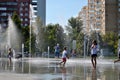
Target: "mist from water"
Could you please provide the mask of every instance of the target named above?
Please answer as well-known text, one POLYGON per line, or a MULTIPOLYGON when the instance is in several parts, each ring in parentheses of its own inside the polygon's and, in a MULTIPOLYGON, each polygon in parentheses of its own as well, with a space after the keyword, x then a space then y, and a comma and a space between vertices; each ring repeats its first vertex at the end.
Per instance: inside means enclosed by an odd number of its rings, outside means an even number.
POLYGON ((33 34, 37 35, 38 33, 38 29, 36 21, 36 15, 35 15, 33 6, 30 4, 30 22, 31 26, 30 26, 32 29, 33 34))
POLYGON ((7 44, 8 48, 11 48, 15 50, 16 51, 21 51, 21 46, 22 42, 21 44, 22 40, 21 33, 20 32, 17 28, 17 27, 14 23, 10 16, 9 16, 8 20, 8 24, 7 35, 7 44))
POLYGON ((0 52, 2 56, 2 53, 6 53, 6 47, 7 37, 5 36, 7 36, 6 32, 4 28, 2 28, 1 24, 0 27, 0 52))
MULTIPOLYGON (((30 4, 30 17, 29 15, 30 19, 30 40, 31 38, 31 34, 33 33, 33 35, 34 35, 36 40, 35 41, 35 45, 36 45, 35 48, 38 48, 36 46, 38 46, 38 42, 39 40, 38 36, 39 30, 38 25, 36 20, 37 16, 35 15, 33 6, 30 4)), ((31 40, 30 41, 29 45, 30 43, 29 48, 30 50, 31 48, 31 40)), ((31 51, 32 50, 28 51, 31 52, 31 51)))

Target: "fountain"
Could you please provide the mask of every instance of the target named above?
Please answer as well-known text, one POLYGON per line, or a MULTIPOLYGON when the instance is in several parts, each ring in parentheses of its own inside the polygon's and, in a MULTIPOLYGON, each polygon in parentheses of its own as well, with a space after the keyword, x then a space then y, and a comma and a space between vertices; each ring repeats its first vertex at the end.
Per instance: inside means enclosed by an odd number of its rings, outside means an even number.
POLYGON ((30 58, 31 58, 31 34, 32 34, 32 31, 35 33, 37 29, 36 29, 36 26, 33 27, 34 22, 35 23, 35 14, 34 14, 34 9, 33 9, 33 6, 30 4, 30 12, 29 13, 30 13, 29 19, 30 18, 30 26, 29 26, 29 29, 30 31, 29 32, 30 41, 29 41, 29 75, 31 73, 31 63, 30 63, 30 58), (32 29, 34 29, 32 30, 32 29), (33 30, 34 30, 34 31, 33 30))
POLYGON ((16 52, 20 52, 21 50, 21 36, 20 32, 17 28, 17 26, 16 26, 11 18, 11 16, 9 16, 8 19, 8 27, 6 33, 7 31, 7 39, 6 37, 7 41, 7 45, 6 43, 7 47, 8 48, 12 48, 13 52, 13 58, 15 59, 16 52))
POLYGON ((31 57, 31 38, 32 30, 34 35, 35 33, 35 37, 38 33, 38 29, 37 29, 35 20, 36 16, 34 12, 33 6, 30 4, 30 13, 29 11, 30 15, 29 18, 30 16, 30 27, 29 25, 30 29, 30 32, 29 30, 30 34, 29 37, 30 35, 29 47, 29 52, 31 57), (33 25, 34 23, 34 27, 33 25))

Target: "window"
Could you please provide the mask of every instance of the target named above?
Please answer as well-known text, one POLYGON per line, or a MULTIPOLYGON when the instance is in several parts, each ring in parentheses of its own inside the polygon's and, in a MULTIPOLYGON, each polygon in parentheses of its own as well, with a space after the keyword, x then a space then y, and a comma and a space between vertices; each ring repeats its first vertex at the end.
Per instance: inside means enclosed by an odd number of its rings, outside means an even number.
POLYGON ((28 24, 25 24, 25 26, 28 26, 28 24))
POLYGON ((92 8, 94 8, 94 5, 89 6, 92 8))
POLYGON ((21 6, 24 6, 23 2, 21 2, 21 6))
POLYGON ((21 11, 24 9, 21 7, 20 10, 21 11))
POLYGON ((96 20, 100 20, 100 17, 96 17, 96 20))
POLYGON ((23 26, 23 24, 20 25, 23 26))
POLYGON ((93 17, 94 17, 94 14, 91 14, 88 16, 93 17))
POLYGON ((15 8, 7 8, 7 10, 18 10, 15 8))
POLYGON ((120 19, 119 18, 118 23, 120 23, 120 19))
POLYGON ((120 7, 120 3, 118 3, 119 8, 120 7))
POLYGON ((0 10, 7 10, 7 8, 5 7, 1 7, 0 10))
POLYGON ((20 16, 23 16, 23 13, 20 13, 20 16))
POLYGON ((101 24, 102 23, 98 22, 97 21, 96 26, 101 26, 101 24))
POLYGON ((32 5, 37 5, 37 2, 32 2, 32 5))
POLYGON ((25 13, 25 16, 28 16, 28 13, 25 13))
POLYGON ((94 12, 94 10, 89 10, 89 12, 94 12))
POLYGON ((2 26, 6 26, 8 25, 4 23, 3 25, 2 23, 2 26))
POLYGON ((25 11, 28 11, 28 8, 25 8, 25 11))
POLYGON ((25 21, 28 21, 27 17, 26 19, 25 17, 25 21))
POLYGON ((37 15, 37 12, 35 12, 35 15, 37 15))
POLYGON ((7 13, 1 13, 1 16, 7 16, 7 13))
POLYGON ((34 7, 34 10, 37 10, 37 7, 34 7))
POLYGON ((25 5, 28 6, 28 3, 26 1, 25 5))
POLYGON ((118 10, 120 13, 120 8, 118 10))
POLYGON ((10 5, 17 5, 17 3, 15 2, 8 2, 5 4, 10 5))
POLYGON ((21 18, 21 21, 23 21, 23 18, 21 18))
POLYGON ((90 0, 90 3, 94 3, 94 0, 90 0))

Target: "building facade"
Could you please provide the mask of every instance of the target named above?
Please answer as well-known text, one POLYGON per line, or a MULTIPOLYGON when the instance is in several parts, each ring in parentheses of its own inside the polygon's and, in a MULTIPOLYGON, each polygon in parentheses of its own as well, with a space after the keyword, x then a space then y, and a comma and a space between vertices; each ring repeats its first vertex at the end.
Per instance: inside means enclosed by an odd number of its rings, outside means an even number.
POLYGON ((83 31, 83 32, 87 34, 89 29, 88 28, 88 6, 84 6, 80 12, 79 11, 78 18, 83 21, 83 27, 82 25, 83 31))
POLYGON ((29 8, 30 0, 1 0, 0 3, 0 23, 2 27, 7 27, 8 21, 8 16, 12 16, 14 12, 16 12, 20 18, 22 23, 20 24, 23 26, 29 26, 29 8))
POLYGON ((120 29, 119 25, 120 23, 120 13, 119 15, 120 10, 119 8, 120 4, 120 0, 88 0, 88 27, 90 31, 93 30, 99 32, 103 33, 101 34, 106 34, 106 33, 111 31, 119 33, 120 29))
POLYGON ((97 31, 101 32, 102 30, 102 25, 101 27, 102 23, 101 20, 102 22, 102 16, 101 18, 102 14, 102 1, 100 0, 88 0, 88 25, 89 31, 97 31))
POLYGON ((46 25, 46 0, 32 0, 32 2, 31 3, 34 9, 34 14, 35 12, 36 17, 40 17, 41 21, 42 21, 43 25, 46 25))

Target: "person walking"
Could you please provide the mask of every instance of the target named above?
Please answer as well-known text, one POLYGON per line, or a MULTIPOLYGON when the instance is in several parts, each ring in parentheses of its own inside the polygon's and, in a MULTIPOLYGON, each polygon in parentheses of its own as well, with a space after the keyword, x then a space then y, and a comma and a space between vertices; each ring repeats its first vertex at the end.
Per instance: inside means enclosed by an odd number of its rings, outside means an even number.
POLYGON ((98 47, 97 49, 97 44, 96 40, 93 40, 91 47, 91 61, 94 69, 96 69, 97 60, 96 62, 97 55, 97 53, 98 47))
POLYGON ((55 57, 59 58, 60 54, 60 48, 58 43, 56 47, 55 45, 55 57))
POLYGON ((67 47, 64 47, 64 49, 62 53, 62 61, 58 64, 62 64, 62 62, 64 67, 65 65, 68 57, 69 60, 67 49, 67 47))

